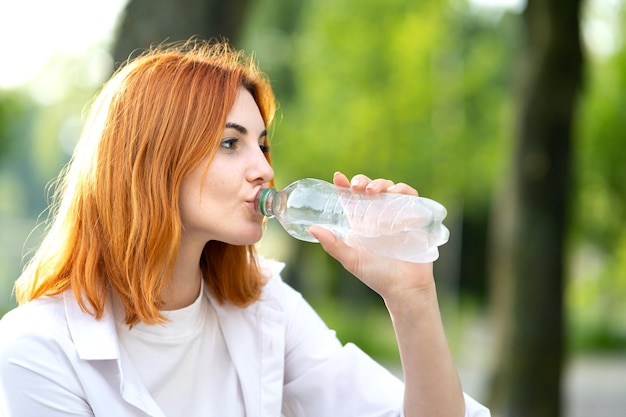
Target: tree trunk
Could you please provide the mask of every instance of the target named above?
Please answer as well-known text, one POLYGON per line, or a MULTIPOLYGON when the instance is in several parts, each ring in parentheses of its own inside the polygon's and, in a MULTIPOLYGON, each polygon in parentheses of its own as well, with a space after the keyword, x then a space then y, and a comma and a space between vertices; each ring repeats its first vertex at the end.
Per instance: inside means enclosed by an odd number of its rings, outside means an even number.
POLYGON ((185 40, 195 35, 207 39, 215 38, 221 40, 225 39, 231 42, 236 42, 241 31, 251 0, 179 0, 175 1, 167 0, 129 0, 117 35, 113 55, 116 65, 124 61, 136 50, 141 50, 158 43, 185 40))
POLYGON ((515 151, 509 187, 500 195, 493 226, 493 254, 491 275, 493 316, 497 318, 498 342, 490 404, 495 417, 558 417, 561 413, 561 377, 564 358, 564 256, 571 173, 573 119, 582 83, 583 60, 580 43, 580 16, 581 0, 528 0, 524 16, 525 41, 521 65, 515 151))

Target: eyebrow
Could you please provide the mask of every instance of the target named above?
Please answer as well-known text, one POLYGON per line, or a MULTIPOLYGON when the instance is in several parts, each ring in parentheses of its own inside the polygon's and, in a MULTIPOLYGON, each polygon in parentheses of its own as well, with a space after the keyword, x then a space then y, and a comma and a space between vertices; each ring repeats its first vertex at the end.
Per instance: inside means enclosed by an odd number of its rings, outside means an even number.
MULTIPOLYGON (((231 122, 227 122, 225 127, 234 129, 245 136, 248 132, 248 130, 243 126, 237 123, 231 122)), ((267 130, 263 130, 260 135, 259 137, 261 138, 267 136, 267 130)))

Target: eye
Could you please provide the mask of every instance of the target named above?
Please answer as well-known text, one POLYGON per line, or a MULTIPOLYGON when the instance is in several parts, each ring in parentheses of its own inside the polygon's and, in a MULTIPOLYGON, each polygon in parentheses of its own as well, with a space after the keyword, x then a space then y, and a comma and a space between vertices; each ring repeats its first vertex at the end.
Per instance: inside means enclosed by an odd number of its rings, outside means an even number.
POLYGON ((226 149, 235 149, 237 148, 237 144, 239 140, 240 139, 234 138, 226 138, 221 141, 220 146, 226 149))
POLYGON ((265 143, 260 143, 259 146, 261 150, 264 154, 268 154, 270 151, 270 146, 263 144, 265 143))

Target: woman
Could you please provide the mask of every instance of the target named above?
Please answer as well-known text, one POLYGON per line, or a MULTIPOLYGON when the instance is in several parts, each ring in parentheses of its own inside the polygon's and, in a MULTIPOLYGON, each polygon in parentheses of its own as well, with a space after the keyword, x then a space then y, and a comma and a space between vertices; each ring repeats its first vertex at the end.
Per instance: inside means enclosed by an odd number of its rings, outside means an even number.
MULTIPOLYGON (((225 45, 197 41, 153 49, 130 61, 113 76, 98 95, 71 162, 61 176, 52 221, 44 241, 15 286, 20 305, 0 321, 0 408, 5 416, 275 416, 446 416, 488 416, 490 412, 463 393, 440 320, 431 264, 415 264, 379 257, 347 246, 322 227, 310 228, 325 250, 384 299, 396 330, 404 374, 403 383, 351 344, 343 347, 308 304, 279 278, 282 264, 257 257, 253 245, 261 238, 263 218, 253 210, 258 190, 273 183, 267 132, 276 107, 269 82, 249 58, 225 45)), ((351 180, 337 172, 333 183, 362 191, 418 194, 410 186, 358 175, 351 180)))

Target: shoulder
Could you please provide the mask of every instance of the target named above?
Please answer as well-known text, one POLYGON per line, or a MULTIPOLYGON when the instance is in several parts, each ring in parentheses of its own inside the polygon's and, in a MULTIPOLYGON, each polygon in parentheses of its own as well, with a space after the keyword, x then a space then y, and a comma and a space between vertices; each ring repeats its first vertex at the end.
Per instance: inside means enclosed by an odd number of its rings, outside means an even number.
MULTIPOLYGON (((61 327, 66 327, 65 311, 63 299, 63 294, 51 297, 42 297, 17 307, 5 314, 0 321, 0 332, 5 336, 17 335, 25 333, 38 332, 47 333, 54 330, 55 332, 61 327)), ((8 338, 3 337, 3 342, 8 338)))
POLYGON ((15 308, 7 313, 0 321, 0 333, 2 337, 0 341, 0 358, 4 360, 21 355, 33 355, 33 350, 37 350, 37 346, 51 349, 65 342, 71 343, 71 339, 69 334, 62 295, 51 297, 42 297, 15 308))
POLYGON ((265 267, 264 271, 268 271, 268 275, 269 280, 266 285, 260 300, 257 304, 265 307, 263 311, 272 310, 279 310, 283 316, 283 323, 287 334, 292 342, 303 338, 312 336, 320 342, 324 342, 328 338, 333 339, 330 343, 335 344, 336 340, 335 332, 330 330, 319 315, 302 295, 302 294, 287 283, 283 281, 280 274, 285 266, 284 263, 269 260, 265 260, 260 264, 265 267))
POLYGON ((85 408, 84 387, 80 379, 79 368, 75 365, 80 361, 73 343, 66 317, 64 294, 52 297, 43 297, 20 306, 5 315, 0 322, 0 381, 13 381, 0 395, 0 408, 5 407, 10 414, 12 409, 30 415, 49 415, 53 407, 58 413, 62 410, 85 408))
POLYGON ((263 289, 260 302, 274 304, 282 310, 295 308, 296 304, 303 302, 303 298, 299 292, 293 288, 283 280, 281 274, 285 266, 285 263, 261 257, 259 259, 259 266, 263 274, 267 277, 267 281, 263 289))

